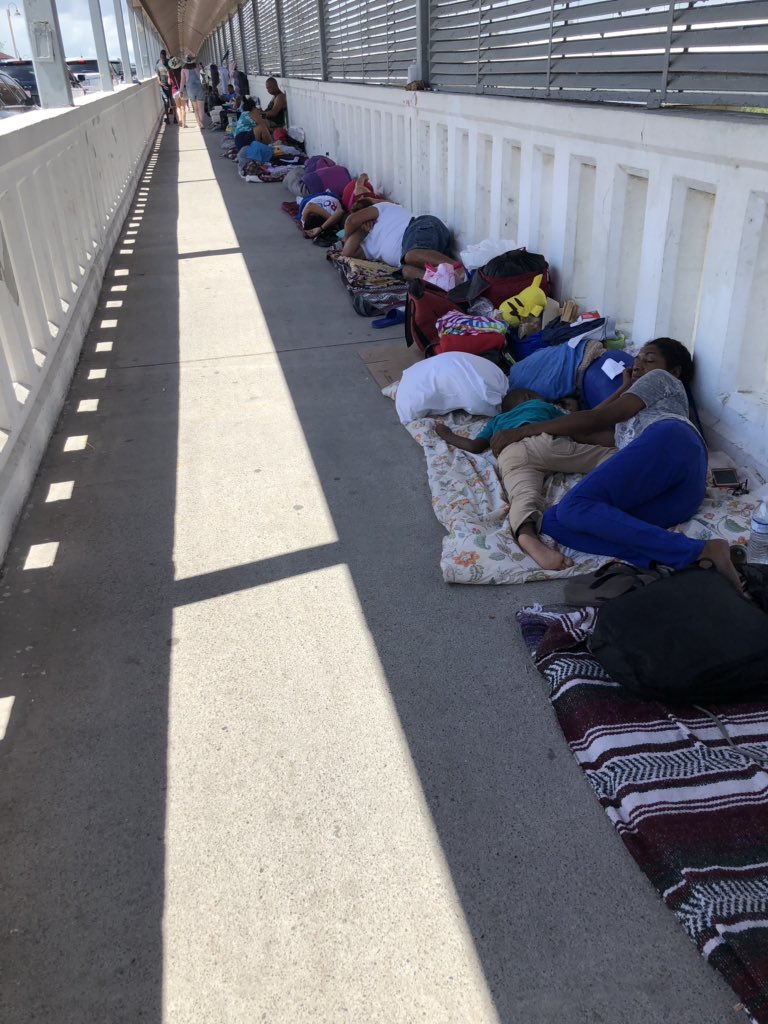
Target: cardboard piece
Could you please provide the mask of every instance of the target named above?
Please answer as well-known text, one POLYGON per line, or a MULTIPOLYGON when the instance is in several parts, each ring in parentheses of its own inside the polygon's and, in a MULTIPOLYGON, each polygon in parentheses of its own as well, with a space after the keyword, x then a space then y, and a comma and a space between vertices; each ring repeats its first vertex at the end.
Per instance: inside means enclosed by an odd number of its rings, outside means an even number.
POLYGON ((382 341, 368 344, 357 351, 377 384, 382 388, 399 380, 404 370, 420 361, 423 357, 417 346, 406 347, 405 342, 402 338, 397 342, 382 341))

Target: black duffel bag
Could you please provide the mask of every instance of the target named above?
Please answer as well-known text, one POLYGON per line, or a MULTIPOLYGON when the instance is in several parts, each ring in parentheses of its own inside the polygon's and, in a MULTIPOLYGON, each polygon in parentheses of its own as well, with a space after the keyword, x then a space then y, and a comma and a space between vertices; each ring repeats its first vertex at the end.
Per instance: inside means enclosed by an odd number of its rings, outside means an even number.
POLYGON ((724 702, 761 697, 761 693, 768 695, 768 616, 738 593, 735 587, 713 569, 688 568, 642 588, 609 601, 598 610, 595 629, 587 645, 594 656, 615 681, 639 697, 679 703, 724 702))

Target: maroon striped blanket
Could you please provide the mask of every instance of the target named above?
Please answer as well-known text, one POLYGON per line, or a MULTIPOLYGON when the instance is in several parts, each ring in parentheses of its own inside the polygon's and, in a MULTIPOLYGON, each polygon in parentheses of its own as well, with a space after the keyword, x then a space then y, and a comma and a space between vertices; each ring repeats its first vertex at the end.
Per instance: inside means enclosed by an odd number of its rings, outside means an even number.
POLYGON ((550 685, 550 698, 569 746, 626 846, 709 963, 723 974, 755 1021, 768 1024, 768 703, 745 703, 713 706, 717 721, 696 708, 641 701, 622 690, 590 655, 585 643, 594 626, 594 608, 565 613, 526 608, 517 614, 523 636, 537 667, 550 685))

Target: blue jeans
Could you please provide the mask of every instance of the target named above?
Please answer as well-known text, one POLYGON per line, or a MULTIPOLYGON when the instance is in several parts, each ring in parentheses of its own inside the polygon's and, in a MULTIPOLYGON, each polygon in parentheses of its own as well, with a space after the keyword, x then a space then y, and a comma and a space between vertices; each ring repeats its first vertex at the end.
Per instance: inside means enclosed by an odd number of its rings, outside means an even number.
POLYGON ((403 235, 401 260, 405 259, 406 254, 413 249, 429 249, 449 255, 450 237, 450 232, 446 225, 436 217, 429 215, 412 218, 403 235))
POLYGON ((693 427, 679 420, 663 420, 652 424, 635 440, 579 482, 559 503, 545 511, 541 530, 560 543, 583 552, 612 556, 645 568, 655 562, 676 568, 684 568, 699 558, 705 542, 669 532, 668 528, 690 519, 700 507, 706 491, 707 453, 703 440, 693 427))

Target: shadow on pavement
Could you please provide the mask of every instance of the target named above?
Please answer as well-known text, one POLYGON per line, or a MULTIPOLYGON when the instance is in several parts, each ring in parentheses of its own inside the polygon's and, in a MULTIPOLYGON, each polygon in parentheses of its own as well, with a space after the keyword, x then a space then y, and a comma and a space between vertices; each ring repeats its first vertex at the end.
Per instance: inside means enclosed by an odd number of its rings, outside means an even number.
POLYGON ((70 393, 7 557, 0 594, 0 696, 13 700, 7 733, 2 744, 2 902, 0 1019, 10 1024, 30 1021, 159 1023, 162 1013, 162 934, 168 689, 174 576, 172 558, 177 456, 178 379, 177 138, 161 132, 140 183, 107 273, 70 393), (147 282, 132 272, 131 238, 162 253, 162 332, 158 331, 157 308, 147 301, 147 282), (122 373, 116 367, 130 350, 166 363, 150 380, 122 373), (49 544, 59 544, 51 568, 25 568, 29 555, 45 556, 49 544), (127 319, 136 331, 127 337, 127 319))

